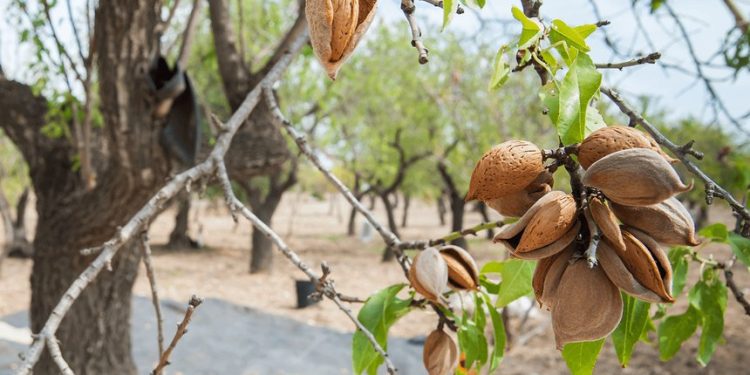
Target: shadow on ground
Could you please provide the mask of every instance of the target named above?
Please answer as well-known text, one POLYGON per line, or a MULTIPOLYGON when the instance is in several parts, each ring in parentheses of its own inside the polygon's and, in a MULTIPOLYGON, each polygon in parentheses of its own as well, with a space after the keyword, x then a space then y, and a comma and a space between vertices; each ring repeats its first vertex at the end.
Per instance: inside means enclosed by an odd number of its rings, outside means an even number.
MULTIPOLYGON (((308 325, 286 318, 269 314, 216 299, 207 299, 194 315, 187 334, 183 338, 174 352, 167 373, 191 375, 225 374, 258 375, 274 374, 297 375, 319 375, 351 374, 351 334, 308 325)), ((156 324, 151 301, 143 297, 135 297, 133 303, 133 352, 140 374, 149 373, 156 361, 156 324)), ((389 352, 401 374, 423 374, 421 344, 412 344, 404 339, 391 339, 389 343, 389 352)), ((0 336, 0 374, 10 374, 18 363, 18 355, 27 345, 6 336, 0 336)), ((164 326, 167 345, 184 313, 186 303, 163 301, 164 326)), ((0 318, 12 329, 28 327, 28 319, 26 311, 0 318)))

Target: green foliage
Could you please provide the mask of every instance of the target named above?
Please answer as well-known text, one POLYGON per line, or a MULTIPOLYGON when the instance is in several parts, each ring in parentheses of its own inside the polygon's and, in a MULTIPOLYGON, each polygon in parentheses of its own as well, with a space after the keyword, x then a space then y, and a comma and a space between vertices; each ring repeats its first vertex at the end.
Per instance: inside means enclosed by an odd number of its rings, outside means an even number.
MULTIPOLYGON (((505 326, 500 314, 492 303, 490 297, 486 294, 482 293, 481 297, 486 305, 487 310, 488 310, 493 328, 493 338, 494 346, 490 360, 490 372, 495 370, 498 367, 504 356, 507 337, 505 330, 505 326)), ((477 303, 477 307, 481 305, 481 303, 477 303)))
POLYGON ((627 367, 635 345, 641 338, 647 326, 650 304, 630 296, 622 292, 623 304, 623 313, 622 318, 618 326, 612 334, 612 339, 619 362, 623 367, 627 367))
POLYGON ((475 363, 479 369, 487 362, 489 353, 488 346, 484 334, 485 322, 483 310, 478 308, 482 305, 478 305, 474 315, 475 319, 470 319, 465 312, 459 323, 457 334, 461 351, 466 354, 465 361, 465 368, 472 368, 475 363))
POLYGON ((605 339, 595 340, 597 341, 570 343, 565 345, 562 351, 562 355, 572 375, 588 375, 592 374, 599 354, 603 346, 605 339))
POLYGON ((552 120, 557 123, 558 132, 564 144, 580 143, 587 135, 601 126, 596 123, 587 123, 587 111, 596 110, 589 106, 592 99, 597 92, 601 83, 601 73, 599 73, 588 55, 580 53, 559 86, 559 118, 552 120))
POLYGON ((518 49, 526 49, 533 44, 536 43, 543 34, 543 30, 541 25, 538 22, 526 17, 522 10, 514 6, 512 9, 512 16, 522 24, 522 31, 518 43, 518 49))
POLYGON ((668 257, 672 266, 673 275, 672 280, 673 280, 672 287, 672 295, 676 297, 681 294, 686 284, 689 264, 689 256, 691 253, 691 249, 684 247, 675 247, 670 250, 668 257))
POLYGON ((502 277, 497 294, 496 306, 503 307, 517 299, 532 292, 531 281, 535 267, 535 262, 517 259, 511 259, 500 262, 496 261, 486 263, 480 273, 485 275, 491 273, 498 274, 502 277))
POLYGON ((696 357, 700 365, 705 366, 709 363, 719 341, 721 340, 724 327, 724 315, 726 310, 727 300, 727 288, 719 278, 717 271, 711 268, 707 268, 704 272, 701 279, 691 290, 689 294, 689 303, 700 313, 702 330, 698 350, 696 357))
POLYGON ((750 239, 741 236, 735 233, 730 233, 728 237, 728 241, 731 248, 733 252, 742 263, 744 263, 748 267, 750 267, 750 239))
POLYGON ((695 307, 691 304, 685 313, 668 317, 658 326, 658 332, 660 359, 666 361, 672 358, 679 350, 683 342, 690 338, 696 330, 700 321, 700 314, 695 307))
MULTIPOLYGON (((410 311, 411 298, 405 299, 398 298, 397 294, 404 288, 405 284, 397 284, 381 290, 369 297, 359 312, 357 317, 364 327, 373 334, 377 341, 383 349, 387 349, 387 335, 390 328, 396 321, 410 311)), ((377 369, 385 361, 374 348, 366 336, 359 330, 354 334, 352 343, 353 367, 355 375, 365 372, 371 375, 377 373, 377 369)))

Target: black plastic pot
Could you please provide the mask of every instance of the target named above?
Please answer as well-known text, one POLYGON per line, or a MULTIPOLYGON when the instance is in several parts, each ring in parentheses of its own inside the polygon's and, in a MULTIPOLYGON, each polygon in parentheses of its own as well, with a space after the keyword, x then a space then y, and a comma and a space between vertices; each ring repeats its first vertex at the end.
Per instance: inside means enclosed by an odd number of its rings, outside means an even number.
POLYGON ((316 292, 316 284, 308 280, 296 280, 295 284, 296 286, 297 304, 297 308, 301 309, 314 304, 319 302, 308 297, 313 293, 316 292))

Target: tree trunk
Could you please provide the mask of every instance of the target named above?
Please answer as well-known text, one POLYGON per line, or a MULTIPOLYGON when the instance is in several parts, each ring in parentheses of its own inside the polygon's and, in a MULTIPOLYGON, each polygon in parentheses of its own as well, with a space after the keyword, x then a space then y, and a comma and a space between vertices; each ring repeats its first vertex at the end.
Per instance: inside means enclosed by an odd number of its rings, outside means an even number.
MULTIPOLYGON (((253 227, 252 234, 251 245, 250 274, 270 272, 272 268, 274 251, 272 241, 262 232, 253 227)), ((280 200, 282 194, 278 194, 278 196, 268 197, 259 209, 254 209, 254 214, 266 224, 271 225, 271 221, 280 200)))
POLYGON ((403 208, 401 226, 402 228, 407 226, 408 213, 410 205, 411 199, 410 195, 406 194, 404 197, 403 204, 404 204, 403 208))
POLYGON ((438 215, 440 222, 441 226, 445 225, 445 215, 447 210, 446 209, 444 200, 444 196, 442 193, 436 200, 437 209, 438 211, 438 215))
POLYGON ((189 223, 189 216, 191 205, 191 195, 186 191, 182 191, 176 198, 176 202, 178 207, 178 211, 175 218, 175 225, 171 233, 167 247, 173 249, 199 248, 198 242, 193 239, 188 235, 189 223))
MULTIPOLYGON (((483 222, 488 223, 486 222, 490 222, 490 219, 488 211, 487 206, 483 201, 479 201, 476 207, 477 209, 480 213, 482 217, 483 222)), ((494 229, 490 229, 486 231, 486 238, 491 241, 494 237, 494 229)))
MULTIPOLYGON (((455 194, 451 194, 450 198, 451 216, 451 231, 459 231, 463 229, 463 223, 465 207, 465 202, 459 195, 455 194)), ((468 243, 464 237, 461 237, 451 242, 452 244, 463 248, 468 250, 468 243)))
MULTIPOLYGON (((161 6, 161 1, 122 0, 98 2, 95 18, 95 41, 100 110, 105 125, 92 140, 93 160, 99 177, 97 186, 88 189, 73 166, 74 148, 66 138, 52 139, 43 135, 41 129, 46 123, 47 100, 35 96, 29 86, 0 79, 0 125, 24 155, 37 199, 38 220, 34 242, 34 261, 31 279, 32 295, 30 309, 32 331, 39 333, 62 294, 95 257, 81 255, 80 249, 99 245, 114 235, 118 227, 136 212, 165 180, 168 168, 159 139, 161 128, 152 118, 154 100, 145 75, 157 51, 157 37, 154 32, 161 6)), ((63 356, 76 374, 135 374, 136 370, 131 351, 130 324, 132 286, 137 273, 140 254, 129 243, 111 260, 111 272, 103 272, 82 293, 62 321, 56 336, 60 343, 63 356)), ((35 375, 58 374, 59 370, 46 350, 33 370, 35 375)))
POLYGON ((356 233, 356 216, 357 212, 356 208, 352 207, 350 211, 347 228, 347 235, 350 236, 354 236, 356 233))
MULTIPOLYGON (((394 233, 397 237, 401 237, 399 235, 394 213, 394 209, 389 198, 389 194, 381 194, 380 197, 386 211, 388 222, 389 227, 390 231, 394 233)), ((386 247, 383 253, 382 260, 383 262, 390 261, 395 259, 395 254, 390 247, 386 247)))

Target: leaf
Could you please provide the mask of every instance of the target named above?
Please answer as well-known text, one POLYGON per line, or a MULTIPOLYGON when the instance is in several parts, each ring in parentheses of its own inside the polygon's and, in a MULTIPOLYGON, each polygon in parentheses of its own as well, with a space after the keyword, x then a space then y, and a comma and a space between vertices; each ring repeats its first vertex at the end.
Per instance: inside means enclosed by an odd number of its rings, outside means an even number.
POLYGON ((700 313, 694 306, 690 305, 685 313, 678 315, 667 317, 659 326, 657 332, 658 332, 660 359, 666 361, 672 358, 679 350, 683 342, 690 338, 696 330, 701 319, 700 313))
POLYGON ((557 126, 559 118, 559 91, 554 81, 545 85, 540 92, 539 96, 542 101, 547 108, 547 112, 550 119, 555 126, 557 126))
POLYGON ((467 369, 471 369, 474 363, 478 363, 477 367, 481 367, 488 360, 488 346, 483 331, 478 328, 473 320, 467 318, 467 314, 464 314, 458 329, 457 334, 459 341, 461 352, 465 353, 465 366, 467 369))
POLYGON ((443 0, 443 21, 442 30, 444 31, 445 29, 451 21, 458 8, 459 2, 458 0, 443 0))
POLYGON ((700 313, 702 320, 702 330, 696 359, 702 366, 706 366, 710 361, 712 356, 715 351, 717 343, 721 340, 724 327, 724 316, 726 309, 728 292, 726 287, 714 269, 708 269, 704 272, 702 280, 695 284, 689 294, 689 299, 691 306, 697 309, 700 313))
POLYGON ((600 88, 602 76, 596 69, 593 63, 588 55, 580 53, 563 79, 559 89, 559 112, 557 124, 558 134, 565 145, 579 143, 586 137, 586 114, 591 100, 600 88))
MULTIPOLYGON (((369 297, 359 312, 357 318, 374 336, 383 349, 387 349, 387 336, 389 328, 401 317, 407 314, 410 310, 411 298, 401 299, 395 296, 404 288, 405 284, 396 284, 381 290, 369 297)), ((353 336, 352 346, 353 366, 354 374, 360 374, 366 371, 369 375, 376 374, 378 368, 383 362, 383 358, 377 352, 362 331, 358 330, 353 336)))
POLYGON ((689 265, 688 259, 685 257, 690 253, 690 249, 683 247, 673 247, 669 253, 669 260, 673 269, 673 276, 672 293, 675 297, 682 293, 686 282, 689 265))
POLYGON ((598 109, 594 106, 588 106, 586 113, 586 123, 584 137, 585 138, 596 130, 607 126, 603 118, 598 109))
POLYGON ((741 262, 742 262, 748 267, 750 267, 750 239, 744 237, 735 233, 730 233, 728 238, 730 246, 733 252, 741 262))
POLYGON ((562 351, 562 355, 572 375, 588 375, 593 373, 597 358, 603 346, 604 338, 595 341, 572 343, 566 344, 562 351))
POLYGON ((555 57, 549 50, 545 49, 546 50, 542 50, 541 55, 543 62, 545 62, 552 72, 553 74, 556 73, 560 66, 560 65, 555 57))
POLYGON ((664 0, 651 0, 650 7, 650 13, 652 14, 666 1, 664 0))
POLYGON ((504 262, 498 261, 490 261, 486 263, 483 266, 480 271, 480 275, 484 275, 489 273, 494 274, 501 274, 504 264, 504 262))
POLYGON ((495 306, 502 307, 519 298, 532 292, 531 280, 535 266, 534 262, 516 259, 513 259, 502 262, 503 266, 500 272, 502 279, 498 293, 498 297, 495 306))
POLYGON ((515 19, 521 22, 522 26, 522 31, 519 38, 518 47, 519 50, 525 49, 537 42, 543 32, 541 25, 537 22, 527 17, 522 10, 515 6, 512 6, 512 14, 515 19))
POLYGON ((490 373, 498 367, 504 356, 506 341, 507 338, 503 321, 500 314, 494 306, 493 306, 489 296, 483 293, 482 296, 484 299, 488 309, 493 327, 493 332, 494 346, 491 358, 490 359, 490 373))
POLYGON ((699 235, 708 239, 714 242, 726 243, 728 240, 729 232, 725 224, 720 223, 716 223, 703 228, 699 231, 699 235))
POLYGON ((627 367, 629 361, 632 355, 633 349, 635 345, 640 339, 646 329, 649 313, 650 304, 637 299, 622 292, 623 304, 623 313, 622 318, 618 326, 612 333, 612 338, 619 362, 623 367, 627 367))
POLYGON ((494 61, 493 72, 489 85, 488 90, 497 90, 508 80, 511 70, 509 65, 505 54, 508 47, 507 44, 500 47, 498 51, 494 61))
POLYGON ((580 34, 576 29, 569 26, 563 21, 559 19, 556 19, 551 22, 552 30, 550 33, 550 38, 553 43, 560 41, 565 41, 568 47, 573 47, 582 52, 589 52, 590 48, 585 41, 585 37, 580 34))
POLYGON ((585 24, 574 27, 574 30, 584 39, 585 39, 593 33, 598 28, 596 24, 585 24))

